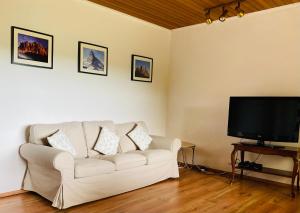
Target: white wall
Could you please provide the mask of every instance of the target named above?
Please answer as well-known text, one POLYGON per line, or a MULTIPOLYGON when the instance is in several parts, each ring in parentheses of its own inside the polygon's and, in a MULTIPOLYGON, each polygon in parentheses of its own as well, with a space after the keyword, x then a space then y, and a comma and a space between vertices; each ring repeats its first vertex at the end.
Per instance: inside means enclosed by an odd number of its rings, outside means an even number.
MULTIPOLYGON (((229 170, 229 156, 231 149, 230 143, 238 140, 226 136, 228 105, 228 96, 239 95, 300 95, 300 27, 299 4, 264 11, 247 15, 243 19, 231 18, 224 23, 215 23, 209 26, 202 24, 170 31, 83 0, 71 0, 67 1, 55 0, 2 0, 0 10, 0 130, 0 172, 0 193, 20 189, 25 167, 18 154, 18 148, 25 140, 25 127, 33 123, 48 123, 78 120, 94 120, 111 119, 117 122, 133 120, 146 120, 153 134, 164 134, 167 120, 167 133, 198 144, 196 162, 213 168, 229 170), (52 70, 10 64, 10 26, 17 26, 54 35, 54 69, 52 70), (107 77, 77 73, 77 41, 84 41, 109 47, 109 68, 107 77), (152 84, 130 81, 130 73, 131 53, 154 57, 154 75, 152 84), (172 33, 171 68, 171 75, 168 80, 171 32, 172 33), (167 90, 169 82, 169 97, 167 103, 167 90)), ((280 158, 263 157, 260 161, 270 166, 285 169, 291 169, 291 162, 280 158)))
MULTIPOLYGON (((300 3, 247 15, 243 18, 230 18, 225 23, 216 22, 211 25, 201 24, 172 31, 171 54, 171 71, 168 106, 168 117, 167 134, 176 136, 197 144, 196 162, 210 167, 229 171, 230 153, 232 149, 231 143, 240 139, 226 136, 227 130, 228 105, 230 96, 300 96, 300 3)), ((280 158, 263 156, 259 161, 268 166, 281 169, 291 169, 291 160, 280 158)), ((272 180, 286 181, 274 176, 272 180)), ((252 155, 252 159, 255 159, 256 155, 252 155)))
POLYGON ((0 193, 20 189, 25 167, 24 163, 18 155, 18 148, 24 141, 24 130, 27 125, 35 123, 48 123, 78 120, 94 120, 111 119, 118 122, 137 120, 146 120, 152 133, 159 134, 165 134, 167 78, 168 72, 171 31, 159 27, 83 0, 71 0, 67 1, 55 0, 1 0, 0 15, 0 110, 0 146, 0 193), (10 26, 16 26, 54 35, 54 69, 52 70, 15 65, 10 63, 10 26), (77 73, 77 49, 78 41, 84 41, 108 47, 109 51, 108 77, 77 73), (131 54, 145 55, 154 59, 154 65, 153 84, 130 81, 131 63, 131 54))

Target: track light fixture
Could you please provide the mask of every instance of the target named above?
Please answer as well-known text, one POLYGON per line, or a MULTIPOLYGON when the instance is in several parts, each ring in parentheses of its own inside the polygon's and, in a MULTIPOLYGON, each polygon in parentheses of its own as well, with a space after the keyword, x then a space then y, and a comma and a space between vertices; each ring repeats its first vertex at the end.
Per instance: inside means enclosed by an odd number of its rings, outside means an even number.
POLYGON ((241 3, 247 0, 233 0, 233 1, 223 4, 218 5, 210 8, 208 8, 204 10, 205 12, 206 23, 209 24, 211 24, 213 21, 211 14, 213 11, 214 10, 218 10, 216 9, 222 8, 222 12, 218 19, 220 20, 218 21, 224 22, 226 19, 229 11, 227 10, 230 9, 234 9, 238 17, 242 17, 245 15, 245 11, 241 9, 241 3), (234 5, 236 5, 236 7, 231 7, 234 5))
POLYGON ((205 15, 206 17, 206 22, 207 24, 211 24, 213 21, 210 16, 210 9, 208 9, 205 15))
POLYGON ((245 11, 241 9, 240 3, 241 4, 240 0, 238 0, 237 7, 235 9, 237 13, 237 16, 241 18, 242 17, 245 15, 245 11))
POLYGON ((226 21, 226 17, 228 13, 228 11, 225 7, 224 5, 222 9, 222 14, 220 15, 219 20, 222 22, 226 21))

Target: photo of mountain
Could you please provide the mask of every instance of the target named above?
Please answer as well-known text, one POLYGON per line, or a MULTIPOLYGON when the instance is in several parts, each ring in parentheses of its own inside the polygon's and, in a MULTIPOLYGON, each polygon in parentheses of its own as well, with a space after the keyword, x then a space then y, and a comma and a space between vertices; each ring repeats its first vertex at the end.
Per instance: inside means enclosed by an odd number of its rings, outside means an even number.
POLYGON ((145 78, 149 78, 150 76, 150 62, 147 61, 135 60, 135 77, 145 78))
POLYGON ((104 58, 104 52, 84 47, 83 50, 83 68, 88 69, 86 70, 103 71, 104 69, 104 62, 103 64, 104 58))
POLYGON ((18 36, 18 58, 20 59, 29 60, 48 63, 48 40, 36 37, 23 34, 19 33, 18 36))
POLYGON ((108 68, 108 48, 103 46, 98 45, 79 41, 78 44, 78 72, 83 73, 90 74, 107 76, 108 68))
POLYGON ((132 59, 131 76, 131 80, 136 81, 148 82, 152 82, 153 63, 153 59, 148 57, 137 55, 132 55, 132 59))
POLYGON ((11 26, 11 62, 12 64, 42 68, 53 69, 53 42, 54 36, 44 33, 18 27, 14 26, 11 26))

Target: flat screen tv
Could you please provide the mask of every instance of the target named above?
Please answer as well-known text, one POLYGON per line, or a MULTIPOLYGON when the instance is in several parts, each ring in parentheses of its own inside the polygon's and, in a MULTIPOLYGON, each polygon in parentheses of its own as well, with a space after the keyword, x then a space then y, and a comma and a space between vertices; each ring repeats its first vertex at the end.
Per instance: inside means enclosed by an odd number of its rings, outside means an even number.
POLYGON ((300 97, 230 97, 228 127, 228 136, 257 140, 257 145, 264 145, 264 141, 285 142, 291 142, 298 143, 300 112, 299 114, 300 104, 300 97))

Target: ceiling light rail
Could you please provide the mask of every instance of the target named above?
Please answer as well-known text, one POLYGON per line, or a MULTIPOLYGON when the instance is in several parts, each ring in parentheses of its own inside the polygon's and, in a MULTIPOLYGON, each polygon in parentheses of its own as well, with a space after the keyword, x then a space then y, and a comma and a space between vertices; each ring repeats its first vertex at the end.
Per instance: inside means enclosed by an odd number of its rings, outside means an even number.
POLYGON ((245 12, 241 7, 241 3, 247 0, 234 0, 232 1, 227 3, 221 4, 218 5, 210 8, 207 8, 204 10, 206 19, 206 23, 209 24, 213 23, 214 20, 211 17, 211 13, 215 10, 221 8, 222 8, 222 12, 218 19, 220 20, 218 21, 224 22, 226 19, 229 11, 228 10, 229 6, 234 5, 236 5, 235 10, 236 13, 238 17, 242 18, 245 14, 245 12))

